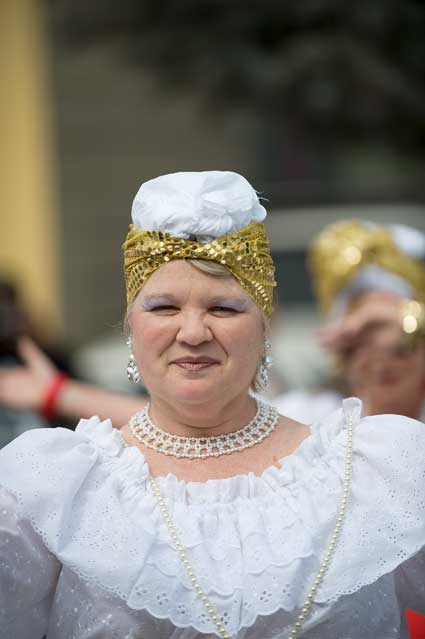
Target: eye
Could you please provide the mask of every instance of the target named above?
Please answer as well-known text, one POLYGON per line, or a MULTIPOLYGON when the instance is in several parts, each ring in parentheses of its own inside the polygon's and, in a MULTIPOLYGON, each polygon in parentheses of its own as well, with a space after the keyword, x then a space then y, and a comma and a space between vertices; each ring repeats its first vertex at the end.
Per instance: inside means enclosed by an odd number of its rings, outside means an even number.
POLYGON ((150 312, 154 312, 160 314, 173 314, 179 310, 178 307, 170 305, 160 305, 154 307, 150 309, 149 308, 150 312))
POLYGON ((221 315, 228 315, 237 314, 242 312, 234 308, 225 306, 215 306, 210 309, 210 312, 221 315))

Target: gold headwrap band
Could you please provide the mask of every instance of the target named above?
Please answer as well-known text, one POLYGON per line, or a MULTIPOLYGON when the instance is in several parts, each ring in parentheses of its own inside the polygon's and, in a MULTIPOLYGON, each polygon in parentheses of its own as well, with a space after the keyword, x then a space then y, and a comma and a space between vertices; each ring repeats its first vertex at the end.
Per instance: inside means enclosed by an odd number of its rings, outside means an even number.
POLYGON ((319 304, 325 312, 329 311, 336 296, 341 291, 364 265, 373 264, 406 280, 413 288, 417 300, 425 301, 425 264, 403 253, 396 245, 389 231, 384 227, 377 227, 371 228, 357 220, 349 220, 335 223, 325 229, 313 243, 310 251, 309 260, 319 304))
POLYGON ((275 269, 269 250, 269 245, 263 224, 255 222, 238 231, 218 238, 205 244, 172 236, 168 233, 159 231, 140 231, 130 224, 130 229, 123 247, 124 253, 124 264, 127 298, 127 304, 131 303, 153 272, 169 261, 179 259, 199 259, 212 261, 223 265, 236 279, 250 296, 263 311, 267 318, 273 310, 273 289, 276 285, 274 277, 275 269))

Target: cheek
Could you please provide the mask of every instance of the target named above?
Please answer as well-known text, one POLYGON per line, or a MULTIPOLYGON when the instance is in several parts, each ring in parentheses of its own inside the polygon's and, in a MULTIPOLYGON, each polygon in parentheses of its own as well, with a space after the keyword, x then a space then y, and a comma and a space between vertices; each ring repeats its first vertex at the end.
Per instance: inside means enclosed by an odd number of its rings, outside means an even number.
POLYGON ((173 331, 169 321, 164 321, 158 318, 148 317, 139 318, 132 324, 133 344, 133 349, 136 355, 140 354, 141 358, 149 352, 156 352, 164 348, 166 344, 172 340, 173 331))
POLYGON ((245 363, 253 361, 256 365, 261 356, 263 348, 264 336, 262 328, 251 322, 242 322, 237 325, 232 325, 222 332, 222 340, 223 346, 228 353, 230 355, 245 363))

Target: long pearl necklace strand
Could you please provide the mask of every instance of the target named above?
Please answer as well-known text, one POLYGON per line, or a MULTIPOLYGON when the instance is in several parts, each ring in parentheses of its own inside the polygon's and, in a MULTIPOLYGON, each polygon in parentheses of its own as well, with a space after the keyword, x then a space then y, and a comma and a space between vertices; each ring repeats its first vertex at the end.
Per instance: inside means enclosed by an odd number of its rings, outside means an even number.
MULTIPOLYGON (((353 423, 352 416, 347 416, 347 440, 345 458, 343 489, 337 519, 326 550, 319 567, 318 573, 299 613, 292 629, 287 638, 292 639, 298 636, 310 612, 314 597, 321 585, 335 551, 345 518, 352 474, 353 430, 353 423)), ((161 494, 158 482, 150 475, 150 481, 153 493, 157 501, 159 509, 168 529, 171 540, 188 576, 193 589, 202 602, 221 639, 232 639, 226 630, 215 607, 202 588, 183 545, 179 533, 170 516, 165 499, 161 494)))
POLYGON ((130 430, 134 437, 144 445, 158 452, 180 458, 201 459, 239 452, 262 442, 275 428, 278 422, 279 414, 275 408, 258 400, 256 416, 246 425, 237 431, 222 435, 198 437, 186 437, 174 435, 162 430, 151 421, 149 414, 149 404, 141 411, 132 416, 129 423, 130 430))

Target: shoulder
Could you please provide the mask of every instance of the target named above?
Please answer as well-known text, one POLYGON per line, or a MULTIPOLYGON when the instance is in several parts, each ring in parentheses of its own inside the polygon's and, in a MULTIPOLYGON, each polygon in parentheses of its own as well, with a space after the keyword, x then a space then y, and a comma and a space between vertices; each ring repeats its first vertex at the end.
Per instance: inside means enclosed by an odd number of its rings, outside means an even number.
MULTIPOLYGON (((397 415, 378 415, 363 418, 354 429, 354 452, 357 462, 358 475, 354 480, 364 487, 365 491, 373 485, 373 494, 378 483, 385 485, 389 493, 397 498, 399 502, 406 504, 405 515, 407 516, 407 505, 415 502, 414 495, 425 494, 425 424, 414 419, 397 415), (360 473, 366 473, 365 481, 360 480, 360 473)), ((422 518, 425 513, 418 502, 415 507, 417 513, 422 512, 422 518)))
MULTIPOLYGON (((352 431, 353 480, 354 490, 360 489, 367 493, 372 486, 376 488, 380 483, 403 499, 407 497, 408 486, 425 490, 425 424, 409 417, 393 415, 362 416, 362 402, 356 398, 349 398, 342 401, 341 408, 312 426, 313 440, 311 447, 315 455, 322 455, 327 464, 340 469, 341 474, 344 466, 347 450, 349 428, 351 423, 352 431)), ((377 494, 372 491, 368 498, 374 500, 377 494)))
POLYGON ((389 414, 379 414, 381 415, 366 416, 362 418, 361 423, 363 428, 371 429, 377 432, 381 432, 385 429, 387 430, 387 434, 394 436, 405 434, 408 428, 410 434, 415 434, 420 437, 425 434, 425 424, 422 422, 416 419, 401 415, 389 414))
POLYGON ((416 460, 419 465, 424 465, 425 438, 425 424, 417 420, 405 416, 389 414, 381 414, 383 415, 367 416, 361 419, 355 431, 357 435, 357 447, 366 452, 384 455, 388 460, 394 456, 401 462, 408 457, 412 460, 416 460))
POLYGON ((345 430, 349 421, 353 424, 355 440, 362 445, 381 448, 392 447, 402 441, 407 445, 425 444, 425 424, 415 419, 401 415, 387 414, 368 416, 363 416, 363 405, 361 400, 355 397, 351 397, 341 401, 339 408, 326 417, 319 420, 314 424, 313 428, 325 434, 337 433, 345 430))
POLYGON ((85 476, 97 462, 102 451, 115 452, 122 440, 119 432, 112 428, 110 420, 101 421, 96 417, 86 420, 81 419, 75 431, 63 428, 46 428, 27 431, 11 442, 0 451, 0 485, 17 494, 24 493, 33 485, 43 486, 50 491, 57 490, 79 477, 85 476))
MULTIPOLYGON (((10 465, 14 460, 21 465, 24 459, 34 458, 53 455, 59 455, 71 451, 87 455, 89 449, 83 445, 89 442, 89 438, 82 432, 78 432, 60 427, 56 428, 43 428, 28 430, 13 440, 0 451, 0 468, 10 465)), ((94 451, 90 446, 90 454, 94 451)))

